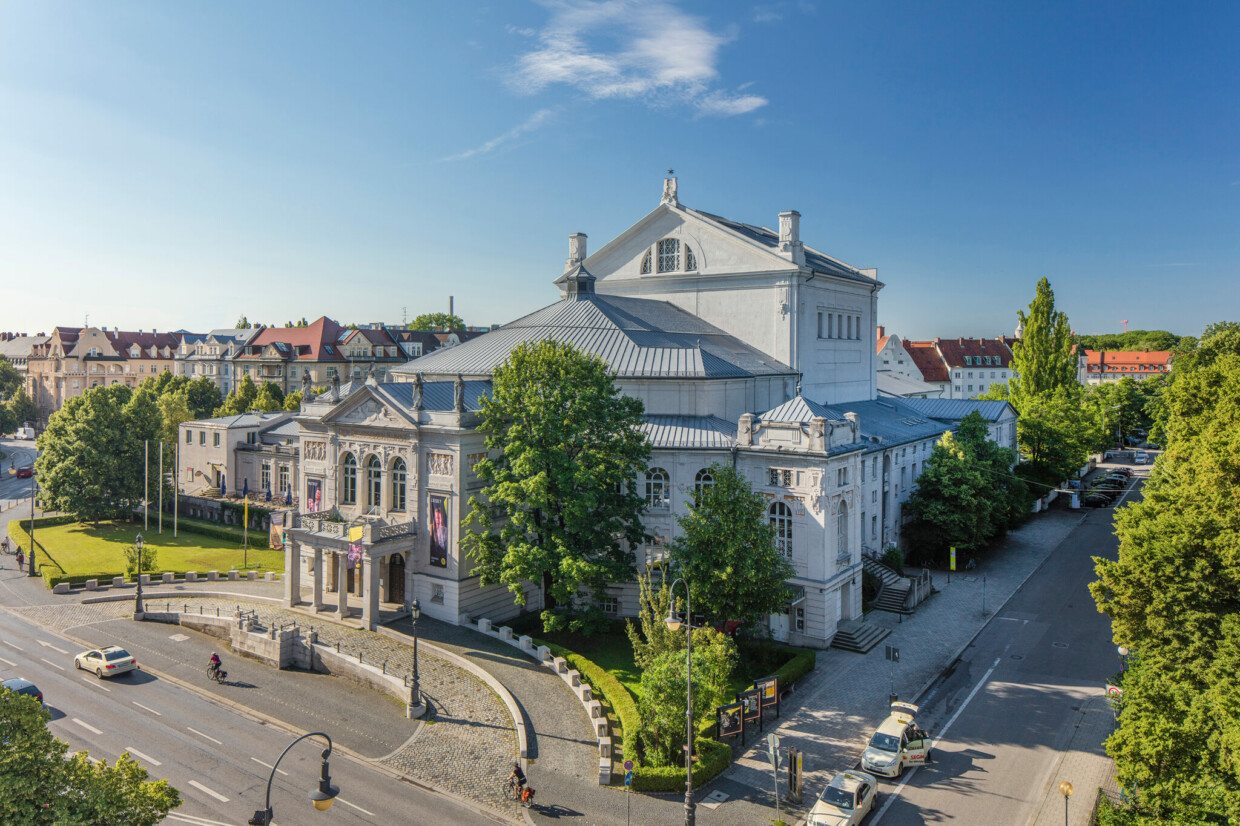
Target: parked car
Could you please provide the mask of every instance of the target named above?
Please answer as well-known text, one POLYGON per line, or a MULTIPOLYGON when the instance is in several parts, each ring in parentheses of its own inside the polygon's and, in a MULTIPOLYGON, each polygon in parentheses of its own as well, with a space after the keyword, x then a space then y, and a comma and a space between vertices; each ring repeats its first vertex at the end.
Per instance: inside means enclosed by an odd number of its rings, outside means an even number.
POLYGON ((5 688, 16 693, 31 696, 43 704, 43 693, 38 689, 36 685, 27 680, 20 678, 14 678, 4 681, 1 685, 5 688))
POLYGON ((915 717, 919 709, 917 705, 899 702, 890 705, 890 715, 883 721, 869 740, 862 755, 861 766, 864 771, 887 777, 898 777, 907 765, 923 765, 932 746, 932 739, 915 725, 915 717))
POLYGON ((32 478, 34 470, 32 466, 25 466, 16 469, 16 477, 21 478, 32 478))
POLYGON ((1125 467, 1116 467, 1109 472, 1111 475, 1118 474, 1122 475, 1126 477, 1131 477, 1133 473, 1131 468, 1125 467))
POLYGON ((1109 506, 1112 501, 1110 497, 1096 494, 1087 495, 1081 500, 1086 506, 1096 508, 1109 506))
POLYGON ((848 770, 836 774, 822 792, 808 815, 807 826, 857 826, 874 807, 877 799, 877 779, 873 776, 862 771, 848 770))
POLYGON ((116 646, 82 652, 75 657, 75 665, 77 669, 90 671, 96 674, 97 678, 111 677, 134 670, 138 667, 136 660, 131 654, 124 649, 116 646))
POLYGON ((1136 451, 1134 458, 1134 464, 1144 465, 1148 463, 1149 459, 1149 455, 1144 451, 1136 451))

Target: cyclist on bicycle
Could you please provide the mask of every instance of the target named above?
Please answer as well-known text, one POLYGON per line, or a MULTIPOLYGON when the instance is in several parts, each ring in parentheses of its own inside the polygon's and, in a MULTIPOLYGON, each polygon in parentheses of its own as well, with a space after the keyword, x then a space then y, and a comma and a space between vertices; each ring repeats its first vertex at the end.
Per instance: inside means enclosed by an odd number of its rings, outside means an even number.
POLYGON ((208 673, 212 675, 219 670, 222 661, 216 652, 212 652, 211 656, 209 660, 208 673))

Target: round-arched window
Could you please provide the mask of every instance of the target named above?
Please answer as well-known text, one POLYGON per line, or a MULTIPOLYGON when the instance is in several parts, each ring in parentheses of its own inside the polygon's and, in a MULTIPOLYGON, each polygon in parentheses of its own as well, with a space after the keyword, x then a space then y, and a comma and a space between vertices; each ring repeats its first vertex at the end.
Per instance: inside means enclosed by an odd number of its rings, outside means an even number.
POLYGON ((667 472, 661 468, 652 468, 646 473, 645 486, 645 497, 647 507, 651 509, 661 509, 669 506, 669 491, 668 482, 669 478, 667 472))
POLYGON ((406 465, 403 459, 397 458, 392 465, 392 501, 391 506, 392 510, 403 511, 406 507, 406 465))
POLYGON ((345 453, 342 460, 342 471, 341 500, 342 504, 355 504, 357 493, 357 462, 352 453, 345 453))
POLYGON ((784 502, 774 502, 769 509, 769 516, 770 522, 775 529, 775 545, 778 552, 786 558, 791 558, 793 550, 793 537, 792 512, 784 502))

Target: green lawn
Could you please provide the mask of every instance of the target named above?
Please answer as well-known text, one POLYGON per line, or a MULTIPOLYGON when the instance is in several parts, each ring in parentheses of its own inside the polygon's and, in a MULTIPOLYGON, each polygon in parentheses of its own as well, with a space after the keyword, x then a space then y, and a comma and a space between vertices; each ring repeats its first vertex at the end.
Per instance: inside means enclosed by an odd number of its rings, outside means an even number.
MULTIPOLYGON (((154 549, 157 553, 157 572, 171 571, 176 573, 239 570, 246 564, 252 569, 283 572, 284 551, 266 549, 266 535, 251 537, 252 543, 246 555, 239 543, 202 535, 182 528, 174 540, 170 522, 166 519, 163 534, 158 533, 154 524, 144 533, 140 522, 101 522, 98 528, 80 523, 35 529, 39 556, 36 561, 41 565, 54 564, 72 579, 107 578, 124 574, 126 563, 122 548, 132 544, 136 534, 143 533, 145 550, 154 549), (264 547, 254 547, 255 540, 262 543, 264 547)), ((11 522, 9 530, 25 546, 28 542, 28 536, 18 522, 11 522)))

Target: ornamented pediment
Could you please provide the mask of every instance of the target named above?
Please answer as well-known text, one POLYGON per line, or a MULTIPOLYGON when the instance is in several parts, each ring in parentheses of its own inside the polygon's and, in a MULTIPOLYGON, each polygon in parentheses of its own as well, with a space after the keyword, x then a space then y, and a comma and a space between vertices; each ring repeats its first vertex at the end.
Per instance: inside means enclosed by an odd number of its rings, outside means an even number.
POLYGON ((385 426, 399 426, 403 423, 389 411, 377 400, 369 398, 335 418, 335 421, 340 423, 385 426))

